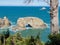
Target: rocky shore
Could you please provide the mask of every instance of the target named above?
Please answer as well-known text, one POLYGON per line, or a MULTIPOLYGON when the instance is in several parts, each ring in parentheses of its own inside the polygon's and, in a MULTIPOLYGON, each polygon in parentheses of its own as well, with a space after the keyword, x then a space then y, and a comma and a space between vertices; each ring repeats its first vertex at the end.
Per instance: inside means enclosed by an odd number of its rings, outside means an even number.
POLYGON ((7 17, 6 16, 2 18, 0 18, 0 28, 3 28, 11 26, 11 24, 7 17))
POLYGON ((37 29, 39 28, 42 29, 46 28, 47 26, 44 21, 39 18, 35 17, 28 17, 18 18, 16 25, 17 26, 13 26, 11 24, 7 17, 6 16, 2 19, 1 17, 0 20, 0 28, 9 27, 12 26, 11 28, 13 29, 11 30, 25 30, 30 28, 37 29))

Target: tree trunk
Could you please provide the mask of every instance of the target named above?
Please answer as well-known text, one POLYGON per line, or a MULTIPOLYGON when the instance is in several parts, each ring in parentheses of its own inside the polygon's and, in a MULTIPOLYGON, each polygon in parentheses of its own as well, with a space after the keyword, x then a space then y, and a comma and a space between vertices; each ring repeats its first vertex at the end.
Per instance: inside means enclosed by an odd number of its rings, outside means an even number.
POLYGON ((3 45, 5 45, 5 40, 6 42, 5 37, 4 35, 4 37, 4 41, 3 45))
POLYGON ((58 0, 50 0, 50 9, 51 7, 50 12, 51 10, 50 15, 51 23, 50 21, 51 25, 51 33, 54 34, 60 33, 59 32, 59 26, 58 13, 58 0))

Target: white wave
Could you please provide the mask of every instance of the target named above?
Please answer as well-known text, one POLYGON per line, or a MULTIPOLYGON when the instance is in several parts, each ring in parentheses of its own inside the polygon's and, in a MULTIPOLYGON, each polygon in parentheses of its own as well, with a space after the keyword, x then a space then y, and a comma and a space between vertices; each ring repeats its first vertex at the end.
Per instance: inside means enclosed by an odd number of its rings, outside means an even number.
POLYGON ((46 24, 48 29, 49 27, 50 29, 50 24, 46 24))
POLYGON ((45 10, 46 8, 47 7, 43 7, 39 10, 45 10))
POLYGON ((10 21, 11 25, 17 24, 14 22, 10 21))

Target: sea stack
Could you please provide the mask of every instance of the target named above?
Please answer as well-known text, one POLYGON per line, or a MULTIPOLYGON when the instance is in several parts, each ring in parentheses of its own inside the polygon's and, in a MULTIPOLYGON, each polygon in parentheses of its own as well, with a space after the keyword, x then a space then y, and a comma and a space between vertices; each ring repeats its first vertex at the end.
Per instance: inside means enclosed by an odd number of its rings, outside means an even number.
POLYGON ((3 18, 4 24, 4 26, 10 26, 11 24, 7 17, 6 16, 3 18))
POLYGON ((22 30, 20 29, 25 30, 26 30, 27 26, 28 27, 35 29, 41 28, 42 29, 46 28, 47 26, 44 22, 44 21, 39 18, 35 17, 25 17, 23 18, 19 18, 17 21, 17 27, 13 28, 15 29, 22 30))
POLYGON ((0 17, 0 28, 9 27, 11 24, 7 17, 5 16, 2 20, 0 17))

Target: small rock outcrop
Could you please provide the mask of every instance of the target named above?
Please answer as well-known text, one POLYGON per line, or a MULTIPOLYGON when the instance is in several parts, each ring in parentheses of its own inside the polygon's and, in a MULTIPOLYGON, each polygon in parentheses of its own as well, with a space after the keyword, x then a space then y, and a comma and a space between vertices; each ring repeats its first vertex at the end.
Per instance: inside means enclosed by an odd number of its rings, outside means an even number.
POLYGON ((0 28, 9 27, 11 24, 7 17, 2 18, 4 19, 0 18, 0 28))
POLYGON ((36 29, 34 28, 38 29, 36 28, 46 28, 46 23, 45 25, 44 21, 39 18, 35 17, 25 17, 23 18, 19 18, 17 21, 17 26, 14 28, 12 29, 17 30, 15 29, 20 30, 22 30, 20 29, 24 30, 28 27, 36 29))

